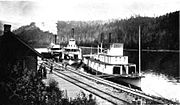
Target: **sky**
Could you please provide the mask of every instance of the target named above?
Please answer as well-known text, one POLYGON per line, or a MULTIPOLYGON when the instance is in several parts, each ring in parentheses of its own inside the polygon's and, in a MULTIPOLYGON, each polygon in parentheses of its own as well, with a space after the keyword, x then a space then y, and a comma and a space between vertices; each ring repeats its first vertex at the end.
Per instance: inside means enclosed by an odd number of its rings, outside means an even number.
POLYGON ((180 0, 32 0, 24 1, 14 0, 12 1, 0 1, 0 20, 4 21, 8 23, 13 24, 13 29, 14 29, 22 25, 26 25, 31 23, 32 22, 36 22, 36 25, 40 27, 43 30, 52 32, 56 34, 57 33, 56 28, 56 24, 55 24, 58 20, 69 21, 73 20, 78 21, 100 20, 122 19, 129 18, 136 15, 154 17, 158 16, 163 15, 170 12, 179 11, 180 9, 180 0))

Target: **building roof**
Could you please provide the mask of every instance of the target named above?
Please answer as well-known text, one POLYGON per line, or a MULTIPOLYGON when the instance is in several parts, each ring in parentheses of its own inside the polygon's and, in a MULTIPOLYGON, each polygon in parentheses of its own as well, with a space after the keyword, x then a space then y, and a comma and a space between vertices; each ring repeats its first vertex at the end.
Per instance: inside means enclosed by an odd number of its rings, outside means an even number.
MULTIPOLYGON (((38 56, 41 57, 43 57, 41 54, 32 47, 26 43, 24 42, 26 41, 24 41, 18 37, 18 36, 11 32, 8 32, 8 35, 14 38, 18 41, 23 45, 26 47, 38 56)), ((6 35, 4 33, 4 35, 2 37, 6 35)))
POLYGON ((27 47, 32 51, 38 55, 40 57, 42 57, 42 55, 37 51, 33 48, 27 44, 22 40, 18 37, 17 38, 14 34, 13 36, 15 36, 15 38, 27 47))

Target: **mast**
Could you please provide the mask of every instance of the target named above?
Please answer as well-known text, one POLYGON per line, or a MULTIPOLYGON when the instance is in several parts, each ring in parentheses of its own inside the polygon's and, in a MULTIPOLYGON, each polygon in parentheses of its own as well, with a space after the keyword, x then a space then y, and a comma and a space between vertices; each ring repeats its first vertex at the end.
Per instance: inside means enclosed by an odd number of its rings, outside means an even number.
MULTIPOLYGON (((92 38, 92 34, 90 34, 90 39, 91 37, 90 42, 92 43, 92 38)), ((92 57, 92 44, 91 45, 91 50, 90 54, 92 57)))
MULTIPOLYGON (((179 62, 180 60, 180 30, 179 32, 179 62)), ((180 82, 180 64, 179 66, 179 78, 178 76, 177 82, 180 82)), ((179 31, 180 29, 180 11, 179 13, 179 31)))
POLYGON ((111 33, 109 33, 109 47, 110 49, 111 39, 111 33))
POLYGON ((97 54, 99 54, 99 44, 97 47, 97 54))
POLYGON ((90 54, 92 57, 92 47, 91 45, 91 50, 90 54))
POLYGON ((101 42, 101 54, 102 52, 102 43, 104 42, 101 42))
POLYGON ((57 44, 57 35, 54 35, 54 44, 57 44))
POLYGON ((103 41, 104 37, 104 33, 101 33, 101 39, 100 37, 101 47, 100 45, 101 49, 101 53, 102 53, 103 41))
POLYGON ((139 25, 139 75, 141 72, 141 27, 139 25))

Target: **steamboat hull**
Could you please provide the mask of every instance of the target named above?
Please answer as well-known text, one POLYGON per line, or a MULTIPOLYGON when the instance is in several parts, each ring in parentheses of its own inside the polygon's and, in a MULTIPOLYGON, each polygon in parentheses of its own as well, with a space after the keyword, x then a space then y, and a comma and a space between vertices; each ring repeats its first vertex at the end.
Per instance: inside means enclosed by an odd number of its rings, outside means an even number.
POLYGON ((128 87, 133 88, 140 89, 141 85, 141 77, 142 79, 140 68, 138 71, 136 68, 136 64, 130 63, 129 64, 128 57, 129 56, 124 56, 123 51, 123 44, 121 43, 114 43, 110 45, 110 48, 105 51, 102 51, 102 42, 101 45, 101 52, 98 50, 97 54, 85 55, 84 54, 83 62, 90 70, 92 72, 94 71, 96 75, 100 72, 100 77, 113 81, 117 82, 115 83, 123 84, 128 87), (105 78, 104 76, 105 74, 105 78))
POLYGON ((139 77, 134 78, 126 77, 114 77, 110 78, 105 78, 108 80, 113 82, 118 83, 125 86, 135 89, 141 90, 141 78, 139 77))
POLYGON ((85 72, 92 74, 107 80, 123 85, 127 87, 129 87, 135 89, 141 90, 141 80, 142 76, 126 76, 114 74, 115 75, 111 74, 107 74, 102 72, 95 69, 94 69, 86 64, 85 63, 83 67, 85 72))

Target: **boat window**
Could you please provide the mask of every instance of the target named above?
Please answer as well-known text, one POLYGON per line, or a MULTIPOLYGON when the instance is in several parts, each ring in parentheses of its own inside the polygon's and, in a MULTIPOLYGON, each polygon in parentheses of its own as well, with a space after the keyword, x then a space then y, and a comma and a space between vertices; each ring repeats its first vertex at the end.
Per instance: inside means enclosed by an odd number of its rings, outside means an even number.
POLYGON ((115 43, 114 46, 114 48, 122 48, 123 46, 123 44, 117 43, 115 43))
POLYGON ((69 59, 74 60, 74 57, 72 56, 69 57, 71 58, 69 59))
POLYGON ((64 59, 69 59, 69 56, 66 54, 64 54, 64 59))
POLYGON ((74 57, 74 59, 78 59, 78 55, 75 54, 74 57))
POLYGON ((76 52, 80 50, 78 49, 65 49, 65 51, 67 51, 76 52))
POLYGON ((51 48, 51 50, 60 50, 60 48, 51 48))
POLYGON ((78 49, 72 49, 74 52, 79 51, 78 49))
POLYGON ((114 67, 113 70, 113 74, 120 74, 120 67, 114 67))
POLYGON ((134 66, 130 66, 129 69, 129 74, 134 74, 135 72, 135 67, 134 66))
POLYGON ((65 51, 70 51, 70 49, 65 49, 65 51))

